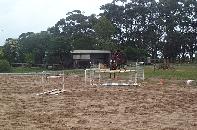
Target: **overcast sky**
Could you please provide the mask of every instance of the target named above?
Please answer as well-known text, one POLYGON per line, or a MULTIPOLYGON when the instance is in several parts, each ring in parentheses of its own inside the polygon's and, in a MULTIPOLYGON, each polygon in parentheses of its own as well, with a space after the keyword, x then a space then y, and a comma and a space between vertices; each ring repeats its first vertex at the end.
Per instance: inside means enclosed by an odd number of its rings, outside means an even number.
POLYGON ((101 12, 99 9, 101 5, 103 5, 112 1, 113 0, 0 0, 0 45, 4 44, 6 38, 18 38, 18 37, 21 33, 30 32, 38 32, 42 31, 47 30, 48 27, 50 27, 54 26, 57 21, 62 18, 65 18, 67 12, 69 12, 77 9, 85 12, 85 15, 89 15, 93 13, 98 14, 101 12))

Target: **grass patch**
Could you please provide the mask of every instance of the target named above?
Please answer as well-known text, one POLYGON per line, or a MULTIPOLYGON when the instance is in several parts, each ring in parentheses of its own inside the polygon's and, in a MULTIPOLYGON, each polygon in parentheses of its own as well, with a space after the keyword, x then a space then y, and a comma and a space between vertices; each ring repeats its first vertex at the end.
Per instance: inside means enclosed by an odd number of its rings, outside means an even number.
POLYGON ((35 67, 30 67, 32 68, 28 67, 12 67, 12 69, 11 73, 26 73, 35 72, 39 72, 46 71, 46 69, 45 68, 35 67))
MULTIPOLYGON (((191 79, 192 80, 197 80, 197 65, 177 65, 176 64, 175 69, 171 70, 158 70, 154 71, 153 68, 153 66, 145 66, 145 78, 157 78, 170 79, 187 80, 191 79)), ((43 68, 36 67, 32 68, 24 67, 13 67, 12 69, 12 73, 21 73, 38 72, 47 71, 47 69, 43 68)), ((70 75, 75 74, 80 76, 84 76, 84 70, 82 69, 66 69, 68 70, 64 70, 64 71, 66 75, 70 75)), ((128 74, 124 74, 123 74, 123 76, 125 75, 127 78, 128 74)), ((109 74, 107 74, 107 77, 109 77, 109 74)), ((117 74, 117 76, 119 75, 121 74, 117 74)))
POLYGON ((67 70, 64 70, 64 72, 66 75, 70 75, 75 74, 76 75, 83 76, 84 74, 84 69, 71 69, 67 70))
MULTIPOLYGON (((56 70, 49 70, 45 68, 37 67, 30 67, 32 68, 28 67, 12 67, 12 69, 11 73, 27 73, 36 72, 51 71, 56 71, 56 70)), ((66 75, 72 74, 83 75, 84 74, 84 70, 82 69, 68 69, 64 70, 64 71, 66 75)), ((57 72, 58 71, 60 70, 57 70, 57 72)))
POLYGON ((169 70, 156 70, 154 71, 152 66, 146 66, 145 69, 145 77, 148 78, 156 78, 173 79, 179 79, 177 80, 188 79, 197 80, 197 65, 177 65, 176 64, 175 69, 169 70))

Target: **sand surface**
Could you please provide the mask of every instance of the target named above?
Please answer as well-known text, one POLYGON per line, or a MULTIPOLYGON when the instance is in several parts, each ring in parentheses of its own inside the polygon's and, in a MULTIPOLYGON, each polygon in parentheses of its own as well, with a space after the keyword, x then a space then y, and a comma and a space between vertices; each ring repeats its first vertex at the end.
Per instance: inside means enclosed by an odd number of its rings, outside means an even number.
MULTIPOLYGON (((3 130, 77 130, 197 130, 197 88, 193 87, 184 86, 184 83, 180 81, 165 81, 164 85, 160 85, 158 80, 147 80, 138 87, 108 87, 88 86, 84 85, 83 77, 75 76, 65 76, 65 92, 55 95, 46 95, 48 94, 37 96, 36 94, 43 92, 43 86, 41 83, 41 77, 29 76, 0 76, 0 129, 3 130)), ((44 88, 45 91, 57 88, 57 89, 61 88, 61 79, 46 82, 44 88)))

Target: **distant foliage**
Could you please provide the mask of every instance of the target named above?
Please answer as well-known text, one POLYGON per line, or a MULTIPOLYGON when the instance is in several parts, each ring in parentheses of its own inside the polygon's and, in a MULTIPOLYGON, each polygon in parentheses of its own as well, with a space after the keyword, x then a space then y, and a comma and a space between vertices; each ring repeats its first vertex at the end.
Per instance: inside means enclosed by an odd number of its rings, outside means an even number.
POLYGON ((142 49, 140 49, 128 47, 128 48, 125 49, 125 54, 126 52, 127 58, 128 60, 137 61, 138 60, 142 60, 147 59, 145 58, 149 56, 147 52, 148 51, 146 51, 142 49))
POLYGON ((11 71, 11 67, 8 61, 6 60, 0 60, 0 73, 5 72, 10 72, 11 71))
POLYGON ((0 48, 0 59, 4 59, 4 55, 3 50, 4 49, 0 48))
POLYGON ((34 63, 34 54, 32 53, 26 53, 25 56, 25 62, 28 63, 29 67, 30 66, 34 63))
POLYGON ((153 59, 162 58, 167 59, 171 62, 175 62, 177 59, 181 62, 190 62, 194 61, 194 54, 197 49, 197 0, 113 0, 112 2, 101 6, 102 13, 98 15, 93 14, 87 17, 81 10, 76 10, 67 13, 65 18, 61 18, 54 26, 48 28, 47 31, 42 31, 38 33, 29 32, 23 33, 16 39, 10 38, 7 39, 3 48, 3 56, 11 63, 15 63, 32 62, 32 56, 33 54, 35 64, 51 63, 52 64, 68 64, 70 53, 71 50, 89 50, 96 49, 116 51, 117 49, 124 51, 129 60, 139 60, 146 59, 147 56, 153 59))

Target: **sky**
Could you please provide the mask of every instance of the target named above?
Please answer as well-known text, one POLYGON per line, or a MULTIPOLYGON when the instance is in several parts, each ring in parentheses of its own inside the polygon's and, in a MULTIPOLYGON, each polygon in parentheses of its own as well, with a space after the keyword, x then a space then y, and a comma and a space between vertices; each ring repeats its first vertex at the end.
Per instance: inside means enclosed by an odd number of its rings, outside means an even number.
POLYGON ((33 32, 37 33, 38 32, 47 30, 48 27, 51 27, 55 25, 61 18, 65 18, 67 13, 72 11, 75 10, 79 10, 84 11, 85 15, 89 15, 93 13, 98 15, 101 11, 99 10, 100 6, 110 2, 113 0, 0 0, 0 46, 4 44, 5 43, 5 39, 10 38, 18 38, 19 35, 23 33, 29 32, 33 32))

